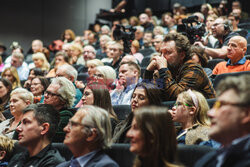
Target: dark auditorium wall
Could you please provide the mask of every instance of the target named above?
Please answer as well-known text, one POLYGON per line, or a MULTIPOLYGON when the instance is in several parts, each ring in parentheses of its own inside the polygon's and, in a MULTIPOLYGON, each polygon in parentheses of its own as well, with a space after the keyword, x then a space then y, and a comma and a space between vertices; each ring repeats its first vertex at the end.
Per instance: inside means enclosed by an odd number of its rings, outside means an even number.
POLYGON ((84 29, 88 28, 88 24, 95 20, 95 15, 99 10, 100 8, 109 9, 111 6, 111 0, 1 0, 0 9, 0 15, 2 19, 0 26, 0 42, 4 43, 8 48, 12 41, 18 41, 24 49, 25 53, 30 47, 32 39, 40 39, 44 42, 45 46, 49 44, 54 40, 59 38, 64 30, 70 28, 78 35, 82 35, 84 29))

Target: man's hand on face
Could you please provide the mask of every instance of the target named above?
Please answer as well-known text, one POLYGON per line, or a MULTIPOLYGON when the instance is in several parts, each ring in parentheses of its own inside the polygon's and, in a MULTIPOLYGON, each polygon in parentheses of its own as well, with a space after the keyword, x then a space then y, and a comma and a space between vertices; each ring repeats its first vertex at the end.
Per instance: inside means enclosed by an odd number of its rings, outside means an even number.
POLYGON ((158 70, 163 68, 167 68, 167 61, 164 57, 163 54, 160 56, 156 56, 152 59, 156 61, 156 67, 158 70))

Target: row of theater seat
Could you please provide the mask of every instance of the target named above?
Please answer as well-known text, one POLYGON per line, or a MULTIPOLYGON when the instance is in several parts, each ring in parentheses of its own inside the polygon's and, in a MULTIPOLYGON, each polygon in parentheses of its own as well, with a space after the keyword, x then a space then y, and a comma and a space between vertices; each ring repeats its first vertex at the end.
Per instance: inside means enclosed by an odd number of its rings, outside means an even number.
MULTIPOLYGON (((212 151, 216 150, 210 147, 195 145, 178 145, 177 150, 177 160, 181 163, 187 167, 191 167, 194 166, 195 162, 201 158, 202 156, 211 151, 212 151)), ((129 150, 130 145, 128 144, 114 144, 109 148, 104 151, 112 158, 112 159, 118 163, 120 167, 131 167, 133 163, 134 157, 135 159, 135 154, 131 153, 129 150)), ((52 143, 52 145, 56 148, 57 148, 60 153, 65 159, 67 161, 71 159, 72 155, 71 151, 68 148, 65 144, 61 143, 52 143)), ((25 149, 17 144, 15 146, 14 153, 18 153, 24 151, 25 149)))

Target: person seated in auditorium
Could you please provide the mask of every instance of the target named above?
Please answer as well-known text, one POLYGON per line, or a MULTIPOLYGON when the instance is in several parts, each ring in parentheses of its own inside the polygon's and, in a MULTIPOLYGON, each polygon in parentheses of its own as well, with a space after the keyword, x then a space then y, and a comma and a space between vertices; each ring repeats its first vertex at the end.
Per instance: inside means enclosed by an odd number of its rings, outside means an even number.
POLYGON ((192 60, 196 63, 202 66, 204 71, 205 71, 208 77, 210 78, 212 75, 212 71, 211 69, 206 67, 208 63, 208 59, 206 55, 204 53, 204 49, 201 48, 196 46, 192 45, 190 49, 190 53, 192 57, 192 60))
POLYGON ((114 129, 119 121, 118 120, 117 116, 114 111, 111 103, 111 99, 110 97, 109 90, 107 87, 107 86, 100 82, 96 82, 94 81, 87 84, 85 88, 83 94, 81 101, 78 103, 76 107, 81 107, 85 105, 92 105, 97 106, 106 110, 107 111, 108 111, 111 122, 112 128, 112 133, 114 129))
POLYGON ((250 165, 250 112, 250 85, 249 83, 250 79, 250 75, 244 75, 240 76, 234 77, 229 77, 222 81, 218 86, 216 91, 217 93, 217 101, 212 109, 208 111, 208 115, 211 120, 211 127, 209 131, 209 136, 216 141, 220 142, 224 146, 220 149, 209 153, 202 158, 196 163, 195 167, 233 166, 242 167, 249 167, 250 165))
POLYGON ((162 41, 163 43, 164 37, 163 35, 155 35, 153 40, 151 41, 153 41, 153 45, 156 52, 160 53, 161 51, 160 52, 162 41))
POLYGON ((109 43, 108 44, 108 50, 109 54, 108 52, 110 58, 112 58, 112 62, 110 63, 105 64, 108 65, 112 67, 112 68, 116 70, 117 74, 120 66, 120 64, 121 60, 124 53, 124 49, 123 45, 118 42, 114 41, 109 43))
POLYGON ((9 118, 12 117, 12 116, 9 111, 9 104, 10 96, 12 89, 12 85, 10 81, 8 79, 4 78, 0 78, 0 122, 4 121, 4 120, 9 118), (5 114, 4 113, 5 110, 9 112, 8 113, 7 115, 5 114), (8 118, 7 116, 8 114, 8 118))
POLYGON ((15 131, 23 116, 22 110, 24 109, 31 104, 33 104, 33 101, 34 97, 32 93, 27 90, 23 88, 17 88, 11 92, 10 97, 10 112, 12 117, 0 123, 0 135, 2 135, 6 136, 10 138, 16 138, 15 131))
POLYGON ((72 82, 76 90, 74 105, 71 107, 73 107, 81 100, 82 96, 82 92, 76 87, 75 82, 77 78, 78 74, 74 67, 68 64, 64 64, 64 65, 58 67, 58 68, 56 72, 56 77, 64 77, 68 79, 68 80, 72 82))
POLYGON ((44 103, 52 105, 58 112, 59 110, 60 117, 60 121, 58 129, 56 133, 56 135, 53 139, 53 142, 61 142, 64 140, 65 134, 63 130, 63 128, 67 125, 68 121, 74 114, 74 112, 70 110, 69 109, 73 106, 76 92, 75 87, 71 81, 64 77, 55 77, 57 78, 53 78, 51 83, 47 89, 44 94, 44 103))
POLYGON ((182 126, 177 128, 177 142, 180 144, 192 145, 193 144, 201 145, 205 145, 216 148, 220 146, 219 144, 211 140, 209 140, 208 134, 210 122, 207 115, 207 111, 209 110, 209 107, 207 102, 204 96, 200 93, 189 89, 188 91, 185 91, 179 94, 174 107, 170 110, 172 115, 173 121, 177 122, 181 124, 181 125, 182 126))
POLYGON ((58 111, 54 109, 51 105, 45 104, 33 104, 23 110, 23 115, 21 123, 17 128, 18 136, 18 144, 28 149, 26 150, 14 155, 11 159, 8 166, 37 166, 42 167, 55 166, 65 161, 63 157, 60 154, 58 150, 54 148, 51 144, 52 139, 56 132, 60 119, 58 111))
POLYGON ((106 45, 107 43, 108 42, 112 40, 110 36, 108 35, 101 35, 100 40, 100 47, 96 52, 96 58, 101 60, 102 59, 107 57, 106 51, 107 49, 106 45))
POLYGON ((139 80, 140 74, 140 69, 139 65, 133 62, 124 62, 126 63, 121 63, 119 70, 119 79, 116 88, 111 94, 112 105, 125 105, 125 104, 129 105, 130 103, 131 97, 135 87, 139 80))
POLYGON ((12 156, 14 148, 15 141, 5 136, 0 136, 0 166, 3 167, 7 167, 9 161, 12 156))
POLYGON ((4 78, 8 79, 12 84, 12 89, 14 89, 20 87, 21 87, 21 82, 16 68, 12 66, 10 67, 5 68, 5 70, 1 73, 1 77, 4 78))
POLYGON ((132 125, 128 132, 126 136, 131 139, 130 146, 130 151, 137 155, 133 166, 138 167, 175 167, 174 163, 176 162, 177 145, 176 138, 175 130, 173 122, 171 118, 171 114, 167 110, 167 108, 161 107, 149 106, 151 107, 144 107, 139 109, 134 113, 134 117, 132 123, 132 125))
POLYGON ((243 71, 250 71, 250 60, 246 60, 246 59, 244 56, 247 50, 247 42, 245 38, 240 36, 233 36, 229 41, 227 49, 228 51, 227 56, 229 60, 224 62, 219 62, 221 63, 217 64, 213 70, 213 74, 216 75, 224 73, 238 72, 243 71))
POLYGON ((145 13, 141 13, 139 16, 139 22, 142 27, 143 27, 145 32, 148 31, 153 32, 154 26, 151 22, 150 23, 149 16, 145 13))
POLYGON ((53 68, 48 72, 49 73, 45 76, 49 78, 56 77, 56 72, 58 67, 65 64, 69 64, 69 57, 67 53, 65 52, 60 51, 56 53, 54 60, 52 60, 51 65, 53 65, 53 68))
POLYGON ((7 68, 13 66, 11 67, 15 67, 18 73, 18 75, 21 81, 22 80, 26 80, 28 78, 29 72, 29 68, 27 64, 24 60, 24 56, 23 53, 15 51, 14 51, 11 56, 11 62, 9 63, 5 63, 4 69, 3 70, 7 68))
POLYGON ((36 77, 32 79, 31 83, 30 90, 34 96, 34 103, 40 103, 44 101, 44 93, 49 85, 50 84, 48 79, 44 77, 40 76, 38 77, 36 77))
MULTIPOLYGON (((92 60, 96 58, 96 51, 94 47, 90 45, 86 45, 86 47, 85 45, 82 51, 82 54, 78 59, 76 64, 81 65, 87 66, 86 65, 86 64, 88 60, 92 60)), ((87 72, 87 68, 83 68, 82 70, 81 68, 81 72, 87 72)))
POLYGON ((191 55, 188 52, 190 48, 190 44, 187 37, 178 33, 171 33, 166 35, 161 49, 162 55, 153 57, 144 74, 144 79, 153 79, 154 70, 158 70, 159 78, 155 80, 162 89, 166 95, 164 101, 172 100, 176 100, 178 94, 184 91, 189 89, 193 89, 201 92, 207 98, 215 98, 215 91, 210 80, 200 65, 195 64, 191 59, 191 55))
POLYGON ((31 68, 35 68, 33 67, 39 68, 47 73, 48 73, 48 72, 50 69, 50 64, 49 64, 47 59, 44 53, 40 52, 36 52, 38 53, 34 53, 32 57, 33 63, 29 64, 30 69, 31 68))
POLYGON ((155 85, 149 82, 142 82, 137 84, 135 89, 131 98, 131 110, 132 112, 128 115, 126 119, 121 122, 116 126, 112 140, 116 143, 128 143, 130 139, 126 138, 126 134, 129 129, 131 126, 132 121, 133 117, 133 113, 139 108, 145 106, 153 105, 160 106, 161 104, 161 94, 162 96, 160 89, 155 85))
POLYGON ((219 43, 219 48, 209 48, 205 46, 199 41, 198 41, 193 44, 201 47, 204 49, 204 53, 208 56, 212 57, 213 58, 218 58, 225 59, 227 55, 227 45, 231 37, 239 35, 238 33, 234 32, 233 33, 233 28, 232 24, 230 20, 219 17, 214 22, 211 28, 212 28, 212 32, 214 37, 218 39, 219 43))
POLYGON ((109 146, 111 137, 111 125, 109 117, 107 111, 98 107, 94 106, 86 105, 79 109, 71 119, 67 125, 64 129, 67 135, 65 136, 64 143, 70 149, 73 154, 73 156, 71 160, 58 165, 57 167, 90 166, 100 166, 118 167, 118 164, 111 159, 108 155, 106 155, 103 149, 109 146))

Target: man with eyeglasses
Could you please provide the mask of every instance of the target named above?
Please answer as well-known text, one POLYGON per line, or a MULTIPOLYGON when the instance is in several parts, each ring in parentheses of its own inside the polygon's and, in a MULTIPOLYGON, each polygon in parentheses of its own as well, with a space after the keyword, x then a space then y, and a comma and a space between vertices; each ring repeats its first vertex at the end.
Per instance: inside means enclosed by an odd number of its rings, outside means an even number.
POLYGON ((55 166, 65 161, 63 157, 60 154, 58 150, 51 145, 52 139, 54 136, 60 120, 58 111, 55 110, 51 105, 45 104, 32 104, 23 110, 23 115, 20 125, 15 129, 18 133, 18 144, 26 148, 26 150, 14 155, 8 165, 9 166, 14 167, 50 167, 55 166))
POLYGON ((51 104, 58 111, 59 111, 61 122, 60 120, 58 131, 57 129, 56 135, 53 139, 53 142, 62 142, 64 139, 65 134, 63 130, 63 128, 67 125, 68 121, 74 114, 73 110, 68 110, 73 106, 75 98, 76 92, 76 91, 75 87, 71 81, 64 77, 56 77, 58 78, 54 78, 44 94, 44 103, 47 104, 51 104))
POLYGON ((67 125, 64 129, 66 135, 64 140, 64 144, 67 145, 73 154, 72 160, 62 163, 56 167, 88 167, 101 166, 118 167, 117 163, 112 160, 109 156, 104 153, 103 149, 109 146, 111 138, 111 125, 109 117, 107 111, 98 107, 94 106, 85 105, 77 111, 73 117, 72 117, 67 125))
POLYGON ((227 49, 227 45, 231 37, 232 38, 234 36, 240 35, 239 34, 235 32, 231 32, 233 31, 233 27, 231 22, 230 20, 219 17, 214 22, 211 28, 212 28, 212 33, 214 37, 218 39, 219 43, 219 48, 209 48, 205 46, 204 45, 203 43, 199 41, 194 43, 194 45, 199 46, 204 49, 204 53, 208 56, 210 56, 213 58, 218 58, 225 59, 228 52, 227 49))
POLYGON ((196 167, 227 167, 231 166, 238 167, 250 167, 250 97, 250 75, 243 75, 239 77, 229 77, 224 80, 219 84, 217 92, 217 101, 212 109, 208 111, 208 115, 211 119, 211 128, 209 132, 209 136, 213 139, 221 143, 224 146, 221 149, 210 153, 206 155, 200 160, 196 163, 196 167))
MULTIPOLYGON (((83 49, 83 55, 79 57, 76 64, 81 65, 82 65, 86 66, 86 62, 89 60, 92 60, 96 58, 96 50, 93 46, 89 45, 86 45, 83 49)), ((87 68, 81 68, 83 69, 79 69, 78 72, 87 72, 87 68)))

